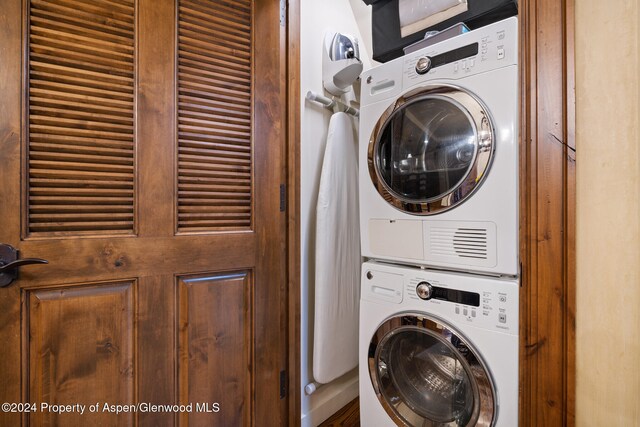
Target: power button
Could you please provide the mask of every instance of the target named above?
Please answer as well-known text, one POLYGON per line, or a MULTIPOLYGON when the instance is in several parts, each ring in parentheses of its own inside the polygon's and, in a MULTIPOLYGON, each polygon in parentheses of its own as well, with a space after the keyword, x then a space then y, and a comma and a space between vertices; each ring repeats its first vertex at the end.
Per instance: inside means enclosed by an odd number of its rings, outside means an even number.
POLYGON ((419 74, 423 74, 427 73, 430 69, 432 65, 431 60, 429 57, 422 57, 418 59, 418 60, 415 67, 415 71, 419 74))

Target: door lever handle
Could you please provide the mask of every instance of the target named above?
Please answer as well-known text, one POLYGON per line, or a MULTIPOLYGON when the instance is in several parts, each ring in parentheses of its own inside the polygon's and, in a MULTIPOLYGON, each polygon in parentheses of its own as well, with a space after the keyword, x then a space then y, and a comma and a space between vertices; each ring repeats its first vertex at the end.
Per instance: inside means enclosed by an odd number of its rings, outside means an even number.
POLYGON ((7 264, 3 264, 0 260, 0 274, 20 267, 25 265, 36 264, 48 264, 48 261, 43 259, 37 258, 24 258, 26 259, 21 259, 13 261, 7 264))
POLYGON ((0 287, 5 287, 10 285, 18 276, 18 269, 22 266, 34 264, 48 264, 48 261, 40 258, 30 258, 18 259, 18 251, 10 245, 4 244, 0 244, 0 287))

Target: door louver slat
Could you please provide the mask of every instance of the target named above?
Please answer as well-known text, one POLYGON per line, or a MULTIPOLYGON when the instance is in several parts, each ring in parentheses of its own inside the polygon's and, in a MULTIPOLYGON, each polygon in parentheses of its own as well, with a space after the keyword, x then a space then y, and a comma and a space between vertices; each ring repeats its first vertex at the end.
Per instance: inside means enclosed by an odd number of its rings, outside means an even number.
POLYGON ((178 182, 178 232, 203 232, 250 229, 252 223, 252 159, 253 155, 252 134, 252 64, 251 3, 246 1, 218 1, 180 0, 178 10, 178 182))
POLYGON ((135 152, 134 84, 135 80, 135 2, 131 0, 31 0, 29 7, 28 106, 28 166, 27 234, 39 236, 102 234, 130 234, 134 232, 135 152))

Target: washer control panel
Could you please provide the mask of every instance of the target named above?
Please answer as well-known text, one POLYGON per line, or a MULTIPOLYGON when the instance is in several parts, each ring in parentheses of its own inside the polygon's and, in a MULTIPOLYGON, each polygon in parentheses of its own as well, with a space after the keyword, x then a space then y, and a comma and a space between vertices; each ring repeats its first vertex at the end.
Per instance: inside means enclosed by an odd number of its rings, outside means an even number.
POLYGON ((405 267, 375 262, 363 263, 362 278, 362 299, 379 303, 390 303, 397 304, 400 310, 417 310, 432 314, 454 322, 463 322, 478 327, 500 331, 512 334, 518 334, 519 282, 515 279, 506 279, 460 273, 455 273, 421 269, 414 267, 405 267))
POLYGON ((518 282, 507 282, 503 280, 459 274, 425 271, 418 274, 404 274, 405 292, 409 299, 430 304, 429 309, 456 319, 481 326, 517 333, 518 313, 517 302, 518 282), (486 282, 486 286, 481 285, 486 282), (508 284, 512 286, 505 287, 508 284))

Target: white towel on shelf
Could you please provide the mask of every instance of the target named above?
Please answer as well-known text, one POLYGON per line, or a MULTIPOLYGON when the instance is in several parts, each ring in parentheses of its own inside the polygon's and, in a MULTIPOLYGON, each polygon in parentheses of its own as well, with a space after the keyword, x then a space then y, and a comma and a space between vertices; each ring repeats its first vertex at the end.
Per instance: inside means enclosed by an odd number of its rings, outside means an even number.
POLYGON ((355 368, 358 363, 358 331, 361 257, 359 232, 357 146, 351 116, 340 112, 333 115, 330 120, 321 176, 317 208, 316 238, 315 297, 313 372, 315 380, 320 383, 327 383, 355 368))

